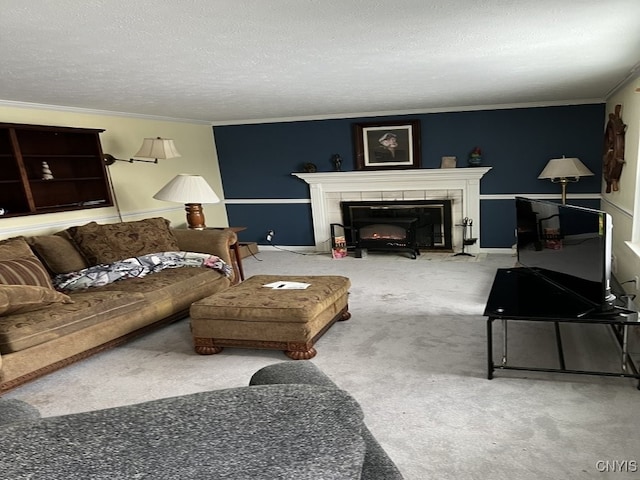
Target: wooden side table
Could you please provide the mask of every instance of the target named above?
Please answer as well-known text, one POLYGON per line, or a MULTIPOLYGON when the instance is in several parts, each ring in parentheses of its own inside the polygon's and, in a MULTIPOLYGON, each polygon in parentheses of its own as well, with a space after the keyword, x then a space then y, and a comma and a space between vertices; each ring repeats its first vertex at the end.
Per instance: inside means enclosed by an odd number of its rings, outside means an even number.
MULTIPOLYGON (((238 283, 245 280, 241 256, 240 257, 239 241, 234 242, 230 247, 232 253, 231 258, 232 256, 233 267, 237 274, 239 280, 234 283, 238 283)), ((219 230, 230 229, 236 234, 242 231, 246 230, 247 227, 207 227, 207 228, 219 230)))

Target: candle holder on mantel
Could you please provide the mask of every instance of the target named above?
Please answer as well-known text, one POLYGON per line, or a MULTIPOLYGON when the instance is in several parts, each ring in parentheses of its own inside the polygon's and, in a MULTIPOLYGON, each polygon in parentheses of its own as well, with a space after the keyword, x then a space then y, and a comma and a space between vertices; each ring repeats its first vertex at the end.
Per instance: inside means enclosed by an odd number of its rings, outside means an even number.
POLYGON ((472 257, 475 256, 469 253, 465 252, 465 247, 468 246, 473 245, 477 242, 477 238, 473 238, 472 228, 473 224, 473 220, 467 217, 464 217, 461 224, 456 224, 456 226, 460 226, 463 228, 463 232, 462 251, 453 255, 454 256, 468 256, 472 257))
POLYGON ((333 154, 331 158, 331 160, 334 166, 334 171, 338 171, 336 172, 342 171, 342 159, 340 155, 338 154, 333 154))

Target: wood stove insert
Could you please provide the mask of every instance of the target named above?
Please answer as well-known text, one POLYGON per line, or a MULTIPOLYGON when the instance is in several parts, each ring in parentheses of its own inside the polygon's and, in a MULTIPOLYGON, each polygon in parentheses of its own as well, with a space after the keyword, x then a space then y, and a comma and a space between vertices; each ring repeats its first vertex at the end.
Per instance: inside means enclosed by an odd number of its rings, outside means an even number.
POLYGON ((420 253, 420 249, 431 250, 452 250, 451 200, 404 200, 402 201, 349 201, 341 202, 342 217, 348 247, 359 249, 386 250, 398 250, 409 251, 414 259, 420 253))

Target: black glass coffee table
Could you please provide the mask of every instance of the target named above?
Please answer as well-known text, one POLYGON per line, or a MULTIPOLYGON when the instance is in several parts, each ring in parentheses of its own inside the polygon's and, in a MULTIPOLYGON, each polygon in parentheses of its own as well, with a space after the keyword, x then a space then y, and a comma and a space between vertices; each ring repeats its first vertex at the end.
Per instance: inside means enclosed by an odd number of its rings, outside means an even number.
POLYGON ((573 293, 563 290, 540 277, 526 268, 510 268, 497 270, 484 313, 487 318, 487 378, 492 379, 496 370, 516 370, 574 374, 612 376, 640 379, 638 372, 628 356, 628 339, 629 327, 640 327, 637 312, 621 308, 617 308, 610 312, 593 312, 593 306, 573 293), (602 324, 611 326, 615 335, 620 353, 620 370, 615 372, 608 371, 567 369, 565 361, 560 327, 560 323, 593 324, 602 324), (554 324, 559 368, 542 368, 531 366, 516 366, 508 363, 508 324, 512 321, 548 322, 554 324), (493 324, 494 320, 501 320, 503 333, 502 338, 502 355, 499 363, 494 363, 493 340, 493 324))

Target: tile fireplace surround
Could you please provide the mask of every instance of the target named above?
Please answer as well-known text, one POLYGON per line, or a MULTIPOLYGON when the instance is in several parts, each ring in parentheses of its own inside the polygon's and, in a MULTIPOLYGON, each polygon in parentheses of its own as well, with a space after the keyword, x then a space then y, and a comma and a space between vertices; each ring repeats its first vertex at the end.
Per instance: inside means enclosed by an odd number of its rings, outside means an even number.
POLYGON ((394 170, 304 173, 291 173, 309 184, 316 251, 323 252, 330 252, 330 223, 342 223, 340 201, 364 201, 429 200, 451 200, 453 229, 452 236, 453 248, 456 253, 462 249, 462 227, 458 226, 465 216, 473 220, 473 236, 478 238, 477 243, 464 249, 471 253, 477 253, 480 245, 480 180, 492 167, 468 167, 466 168, 394 170))

